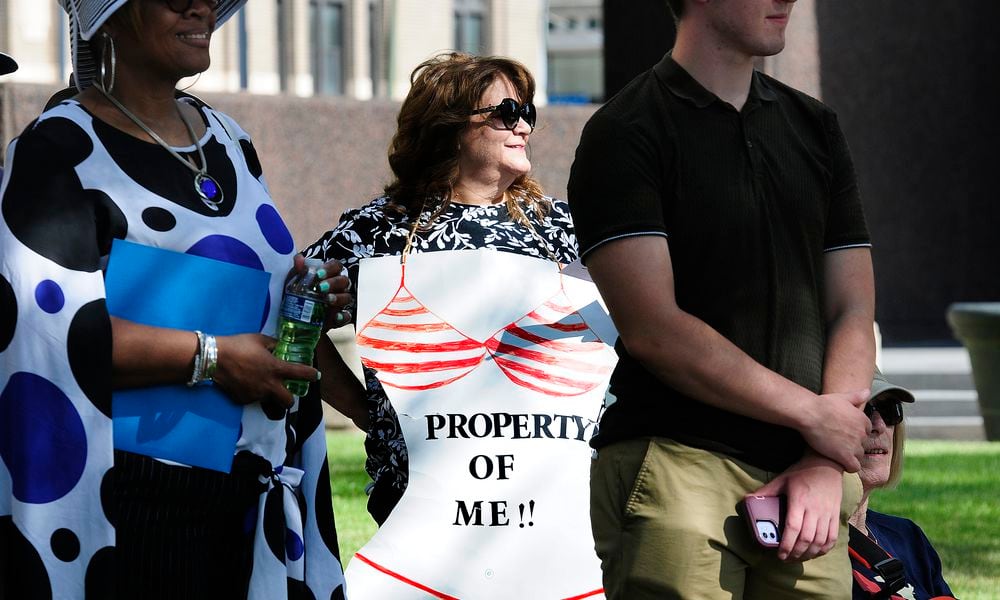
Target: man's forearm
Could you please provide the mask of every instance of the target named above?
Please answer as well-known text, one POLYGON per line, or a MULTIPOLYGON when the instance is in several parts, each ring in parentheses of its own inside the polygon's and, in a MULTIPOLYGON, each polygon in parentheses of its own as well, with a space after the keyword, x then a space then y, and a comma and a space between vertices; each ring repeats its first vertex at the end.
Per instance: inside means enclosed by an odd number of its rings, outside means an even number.
MULTIPOLYGON (((617 240, 597 249, 588 258, 588 268, 604 299, 629 354, 665 384, 688 396, 711 406, 766 422, 793 428, 800 432, 811 447, 851 470, 858 469, 862 441, 868 429, 868 420, 857 407, 866 400, 859 392, 868 387, 868 382, 859 385, 855 391, 819 396, 760 364, 705 322, 679 308, 674 298, 672 268, 666 239, 646 236, 617 240)), ((829 306, 834 309, 853 304, 836 302, 838 295, 829 306)), ((839 314, 839 310, 830 310, 829 314, 839 314)))
POLYGON ((647 321, 644 328, 623 333, 623 341, 630 354, 662 381, 688 396, 721 409, 771 423, 797 429, 804 428, 802 407, 817 397, 806 389, 759 364, 734 344, 698 318, 675 308, 672 314, 647 321))
MULTIPOLYGON (((673 298, 672 268, 666 241, 657 237, 636 237, 613 242, 595 251, 589 259, 588 268, 607 304, 628 352, 661 381, 688 396, 718 408, 767 422, 800 430, 814 428, 818 410, 811 410, 818 402, 818 395, 760 364, 705 322, 679 308, 673 298), (644 261, 635 261, 636 256, 644 256, 644 261)), ((869 387, 866 381, 857 390, 869 387)))

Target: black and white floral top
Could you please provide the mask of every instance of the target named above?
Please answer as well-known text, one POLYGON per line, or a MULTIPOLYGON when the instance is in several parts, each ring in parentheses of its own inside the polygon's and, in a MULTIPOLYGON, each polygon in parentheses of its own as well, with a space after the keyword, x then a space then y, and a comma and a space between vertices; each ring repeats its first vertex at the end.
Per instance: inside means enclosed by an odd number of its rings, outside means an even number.
MULTIPOLYGON (((505 205, 478 206, 452 203, 434 221, 429 228, 417 230, 410 252, 424 252, 488 248, 551 260, 553 256, 565 265, 577 259, 578 247, 568 206, 564 201, 549 198, 552 208, 548 215, 539 220, 532 211, 525 211, 535 232, 512 219, 505 205)), ((304 252, 305 256, 340 261, 347 268, 356 301, 359 262, 362 258, 402 255, 413 223, 408 217, 385 210, 390 199, 381 196, 362 208, 345 210, 337 227, 326 233, 304 252)), ((380 523, 407 487, 408 476, 408 456, 397 416, 373 370, 364 367, 370 423, 366 441, 367 458, 366 469, 375 482, 368 508, 380 523), (386 498, 381 500, 375 497, 383 492, 386 498)))

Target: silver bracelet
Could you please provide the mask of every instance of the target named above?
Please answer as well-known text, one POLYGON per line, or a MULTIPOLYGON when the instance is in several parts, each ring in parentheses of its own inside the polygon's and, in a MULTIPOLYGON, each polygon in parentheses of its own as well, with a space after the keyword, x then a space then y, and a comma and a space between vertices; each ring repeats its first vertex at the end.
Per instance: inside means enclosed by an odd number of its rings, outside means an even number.
POLYGON ((216 337, 212 335, 205 334, 205 346, 203 362, 203 377, 201 381, 212 382, 217 369, 218 351, 216 337))
MULTIPOLYGON (((187 386, 191 387, 211 379, 205 376, 209 355, 207 350, 209 337, 214 348, 215 345, 215 336, 209 336, 198 330, 194 330, 198 340, 198 348, 194 358, 194 366, 190 380, 187 382, 187 386)), ((215 360, 213 357, 212 364, 213 374, 215 367, 215 360)))

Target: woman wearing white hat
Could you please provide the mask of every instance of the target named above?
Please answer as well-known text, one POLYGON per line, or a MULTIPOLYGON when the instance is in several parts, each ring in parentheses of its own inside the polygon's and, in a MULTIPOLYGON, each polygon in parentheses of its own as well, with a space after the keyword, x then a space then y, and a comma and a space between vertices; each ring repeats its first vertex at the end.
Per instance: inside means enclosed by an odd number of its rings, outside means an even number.
MULTIPOLYGON (((0 247, 0 598, 226 598, 343 597, 343 584, 330 498, 321 412, 318 399, 296 398, 282 386, 285 379, 318 379, 315 369, 276 360, 271 353, 273 333, 285 277, 292 266, 295 246, 270 197, 250 137, 228 116, 176 91, 177 81, 208 69, 211 34, 246 0, 60 0, 70 17, 77 96, 48 109, 10 145, 3 191, 0 247), (260 285, 261 304, 249 333, 230 335, 149 326, 109 315, 104 275, 113 241, 120 239, 271 273, 260 285), (230 472, 183 465, 112 448, 111 390, 183 383, 215 385, 236 408, 235 448, 230 472)), ((132 274, 134 298, 156 291, 161 274, 154 269, 132 274)), ((347 278, 320 275, 332 306, 347 303, 347 278)), ((225 302, 195 283, 185 294, 208 308, 225 302)), ((193 455, 214 440, 187 440, 193 455)), ((341 265, 330 262, 325 270, 338 274, 341 265)))

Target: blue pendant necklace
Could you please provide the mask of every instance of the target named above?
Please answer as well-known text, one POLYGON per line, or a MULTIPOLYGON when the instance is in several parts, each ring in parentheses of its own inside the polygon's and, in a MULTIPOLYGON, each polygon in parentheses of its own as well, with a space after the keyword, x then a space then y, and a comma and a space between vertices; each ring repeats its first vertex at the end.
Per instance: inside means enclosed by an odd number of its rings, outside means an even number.
POLYGON ((194 173, 194 189, 205 206, 214 211, 218 211, 224 197, 223 192, 217 181, 207 173, 207 160, 192 127, 175 101, 178 114, 184 124, 197 151, 200 164, 200 169, 183 157, 171 147, 157 134, 132 113, 122 104, 99 85, 94 85, 100 92, 125 115, 150 136, 153 140, 194 173))

